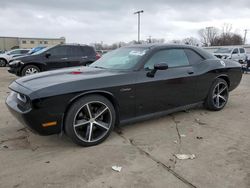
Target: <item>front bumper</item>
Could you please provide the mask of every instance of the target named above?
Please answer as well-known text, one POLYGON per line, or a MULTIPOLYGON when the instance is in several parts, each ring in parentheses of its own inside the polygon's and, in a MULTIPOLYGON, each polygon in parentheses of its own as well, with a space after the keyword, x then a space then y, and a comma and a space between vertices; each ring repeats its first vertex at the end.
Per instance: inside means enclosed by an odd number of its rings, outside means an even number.
POLYGON ((31 131, 40 135, 46 135, 57 134, 61 132, 61 127, 63 118, 63 114, 59 114, 55 115, 56 114, 50 114, 44 109, 39 108, 35 107, 25 108, 21 105, 16 96, 15 92, 14 91, 14 95, 13 92, 7 97, 6 102, 6 104, 9 110, 14 117, 21 123, 31 130, 31 131), (43 127, 43 123, 52 122, 50 121, 57 122, 56 126, 43 127))
POLYGON ((8 72, 13 74, 17 74, 15 75, 20 76, 21 71, 22 67, 23 64, 20 62, 15 62, 13 61, 9 63, 9 67, 8 72))
POLYGON ((18 71, 19 73, 18 69, 10 67, 8 68, 8 72, 14 74, 18 75, 18 71))

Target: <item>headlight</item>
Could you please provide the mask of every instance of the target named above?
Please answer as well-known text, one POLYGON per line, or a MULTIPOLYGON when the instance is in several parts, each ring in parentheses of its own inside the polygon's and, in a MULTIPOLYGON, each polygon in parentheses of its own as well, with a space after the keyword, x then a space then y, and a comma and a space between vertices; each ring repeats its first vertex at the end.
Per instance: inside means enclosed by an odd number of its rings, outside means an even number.
POLYGON ((9 65, 14 65, 25 64, 21 61, 19 60, 15 60, 11 62, 10 61, 9 65))
POLYGON ((27 103, 28 100, 26 96, 22 94, 18 93, 17 94, 17 99, 24 103, 27 103))

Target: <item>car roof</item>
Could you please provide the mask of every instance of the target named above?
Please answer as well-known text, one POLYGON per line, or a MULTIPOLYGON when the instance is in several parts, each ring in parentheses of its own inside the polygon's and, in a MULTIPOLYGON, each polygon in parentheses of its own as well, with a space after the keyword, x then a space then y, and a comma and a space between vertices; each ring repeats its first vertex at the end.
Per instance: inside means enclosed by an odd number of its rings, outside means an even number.
POLYGON ((182 48, 191 49, 197 52, 202 56, 207 59, 213 59, 216 57, 214 56, 210 53, 201 48, 194 46, 189 45, 173 44, 134 44, 136 45, 132 45, 124 47, 125 48, 144 48, 153 49, 170 48, 182 48))
POLYGON ((57 46, 78 46, 87 47, 85 46, 90 47, 91 47, 91 46, 84 44, 72 44, 68 43, 66 44, 60 44, 57 46))
POLYGON ((165 48, 163 47, 172 48, 176 48, 174 47, 183 48, 190 48, 199 49, 198 47, 189 45, 173 44, 136 44, 127 46, 126 47, 130 48, 128 47, 147 48, 151 48, 149 49, 158 48, 165 48))
POLYGON ((9 51, 22 50, 30 50, 27 48, 28 49, 20 48, 16 48, 18 49, 13 49, 9 51))
POLYGON ((241 48, 246 49, 244 47, 238 46, 227 46, 229 47, 223 46, 225 47, 221 47, 217 49, 228 49, 241 48))

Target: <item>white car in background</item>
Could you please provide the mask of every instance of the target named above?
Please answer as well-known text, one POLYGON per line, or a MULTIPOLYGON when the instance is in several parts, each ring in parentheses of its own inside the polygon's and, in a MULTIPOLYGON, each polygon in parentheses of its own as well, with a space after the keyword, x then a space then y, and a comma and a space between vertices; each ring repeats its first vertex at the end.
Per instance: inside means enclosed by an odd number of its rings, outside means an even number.
POLYGON ((6 52, 2 54, 0 54, 0 67, 5 67, 9 62, 12 58, 25 55, 26 54, 31 50, 29 49, 14 49, 16 50, 11 50, 6 52))
POLYGON ((222 47, 224 48, 220 48, 216 50, 213 54, 217 57, 221 59, 231 59, 241 63, 245 62, 247 58, 246 50, 244 48, 232 47, 227 47, 229 48, 222 47))

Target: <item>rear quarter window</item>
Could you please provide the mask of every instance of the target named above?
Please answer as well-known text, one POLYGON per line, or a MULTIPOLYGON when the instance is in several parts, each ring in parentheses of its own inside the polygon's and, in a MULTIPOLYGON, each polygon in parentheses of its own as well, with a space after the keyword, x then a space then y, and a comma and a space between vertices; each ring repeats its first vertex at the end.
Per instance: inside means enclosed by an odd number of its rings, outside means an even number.
POLYGON ((95 56, 95 52, 94 48, 87 46, 83 46, 85 47, 80 47, 82 48, 82 52, 84 55, 85 56, 95 56))
POLYGON ((185 52, 188 58, 190 64, 192 65, 197 64, 203 61, 204 59, 203 57, 196 52, 190 49, 185 49, 185 52))

